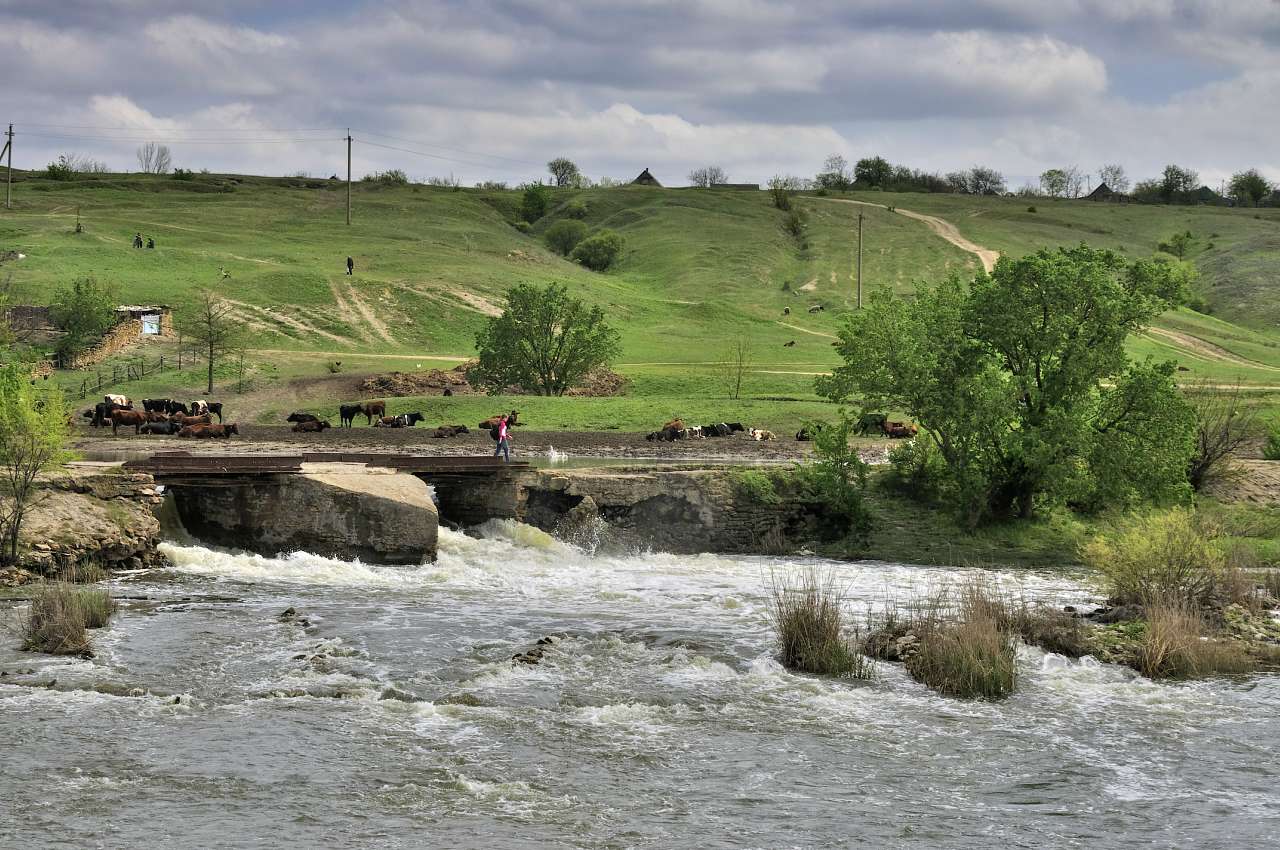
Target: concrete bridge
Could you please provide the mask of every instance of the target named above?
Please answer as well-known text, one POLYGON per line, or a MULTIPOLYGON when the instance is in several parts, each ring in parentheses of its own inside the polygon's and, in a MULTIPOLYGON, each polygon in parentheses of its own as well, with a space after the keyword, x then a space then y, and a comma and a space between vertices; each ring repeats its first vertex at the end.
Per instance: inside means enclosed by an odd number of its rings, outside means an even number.
POLYGON ((125 469, 149 473, 165 487, 173 508, 186 530, 205 542, 272 556, 284 551, 301 551, 374 563, 418 563, 434 559, 439 521, 466 527, 493 518, 521 518, 526 494, 519 477, 529 469, 528 463, 507 463, 493 457, 428 457, 379 453, 308 453, 285 455, 204 455, 167 451, 125 464, 125 469))

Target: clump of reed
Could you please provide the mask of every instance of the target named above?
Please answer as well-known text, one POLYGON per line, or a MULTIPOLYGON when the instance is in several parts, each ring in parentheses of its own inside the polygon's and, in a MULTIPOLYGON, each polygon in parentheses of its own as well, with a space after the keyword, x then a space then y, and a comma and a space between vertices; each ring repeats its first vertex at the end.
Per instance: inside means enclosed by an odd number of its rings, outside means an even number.
POLYGON ((846 628, 840 588, 833 573, 812 567, 795 571, 775 571, 772 575, 768 612, 780 645, 780 658, 785 667, 812 674, 870 680, 874 675, 874 663, 859 651, 860 637, 846 628))
POLYGON ((1016 683, 1016 638, 1010 626, 1007 604, 991 586, 978 579, 938 594, 920 614, 915 615, 912 630, 919 641, 914 653, 904 660, 907 672, 916 680, 944 695, 967 699, 1001 699, 1013 693, 1016 683))
POLYGON ((116 605, 106 590, 58 581, 41 583, 36 586, 25 616, 20 623, 23 650, 60 655, 92 655, 92 646, 88 630, 105 626, 116 609, 116 605))
POLYGON ((1212 637, 1203 612, 1183 599, 1172 598, 1160 600, 1149 600, 1145 606, 1146 630, 1137 651, 1135 667, 1144 675, 1153 679, 1184 679, 1212 675, 1242 673, 1252 671, 1258 663, 1240 642, 1212 637))

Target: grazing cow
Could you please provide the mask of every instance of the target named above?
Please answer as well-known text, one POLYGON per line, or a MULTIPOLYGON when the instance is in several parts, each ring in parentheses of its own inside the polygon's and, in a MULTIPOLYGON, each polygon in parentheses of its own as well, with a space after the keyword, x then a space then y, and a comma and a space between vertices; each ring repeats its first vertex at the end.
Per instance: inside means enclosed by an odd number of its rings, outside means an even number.
POLYGON ((864 436, 873 430, 879 430, 883 431, 887 416, 881 413, 868 413, 860 416, 856 425, 857 434, 864 436))
POLYGON ((177 436, 181 438, 228 438, 233 435, 239 435, 237 423, 228 424, 206 424, 185 426, 180 429, 177 436))
POLYGON ((751 438, 757 441, 767 441, 776 440, 776 435, 772 432, 767 430, 752 428, 748 433, 751 438))
POLYGON ((887 422, 883 428, 885 435, 891 439, 900 439, 911 438, 917 435, 919 429, 914 424, 901 422, 887 422))
POLYGON ((386 413, 386 405, 385 401, 373 401, 362 404, 360 411, 366 416, 368 425, 373 424, 375 418, 385 417, 386 413))
POLYGON ((141 433, 149 435, 172 435, 177 434, 181 427, 177 422, 167 421, 151 421, 141 426, 141 433))
MULTIPOLYGON (((492 416, 487 419, 480 422, 478 426, 480 429, 495 430, 498 426, 500 419, 502 418, 501 414, 492 416)), ((513 427, 519 424, 518 419, 518 410, 512 410, 507 416, 507 423, 508 427, 513 427)))
POLYGON ((298 421, 293 426, 291 430, 294 432, 305 433, 317 433, 331 427, 329 421, 314 419, 298 421))
POLYGON ((132 403, 126 396, 117 394, 109 394, 104 396, 104 402, 109 405, 122 409, 132 409, 132 403))
POLYGON ((795 340, 791 340, 783 344, 783 347, 793 347, 797 344, 795 340))
POLYGON ((313 414, 299 411, 295 411, 286 418, 286 422, 293 423, 299 423, 319 421, 319 417, 313 414))
POLYGON ((117 408, 111 412, 111 424, 113 435, 118 435, 118 427, 123 426, 131 426, 135 428, 135 434, 140 433, 141 426, 147 422, 147 416, 144 412, 117 408))
POLYGON ((821 312, 824 310, 824 306, 820 304, 808 307, 808 312, 812 314, 815 313, 821 312))
POLYGON ((156 412, 169 413, 170 399, 143 399, 142 401, 144 412, 156 412))
POLYGON ((349 405, 341 405, 339 409, 340 415, 340 427, 353 427, 354 416, 363 412, 363 406, 360 404, 353 404, 349 405))
POLYGON ((206 425, 211 424, 211 417, 206 413, 202 415, 186 415, 179 413, 171 416, 170 420, 175 422, 184 427, 198 425, 206 425))

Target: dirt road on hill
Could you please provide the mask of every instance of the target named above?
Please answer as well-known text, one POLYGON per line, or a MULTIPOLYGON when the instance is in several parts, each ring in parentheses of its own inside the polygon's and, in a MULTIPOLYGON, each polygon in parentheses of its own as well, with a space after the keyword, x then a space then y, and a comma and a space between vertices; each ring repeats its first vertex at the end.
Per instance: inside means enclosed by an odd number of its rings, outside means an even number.
POLYGON ((1215 344, 1186 333, 1157 327, 1149 327, 1146 335, 1158 337, 1157 341, 1170 342, 1198 356, 1245 367, 1270 371, 1280 371, 1280 368, 1239 356, 1215 344))
MULTIPOLYGON (((1000 256, 1000 252, 982 247, 962 236, 954 224, 944 219, 901 208, 896 206, 892 211, 902 215, 925 223, 934 233, 962 250, 977 256, 986 272, 991 272, 1000 256)), ((887 205, 849 199, 822 198, 827 201, 888 209, 887 205)))

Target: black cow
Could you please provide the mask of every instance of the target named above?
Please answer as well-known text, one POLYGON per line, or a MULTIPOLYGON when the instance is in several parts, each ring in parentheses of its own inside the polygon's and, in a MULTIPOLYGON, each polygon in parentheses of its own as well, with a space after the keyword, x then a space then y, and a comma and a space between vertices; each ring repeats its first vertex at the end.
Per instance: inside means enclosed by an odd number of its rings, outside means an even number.
POLYGON ((295 411, 288 416, 286 421, 290 423, 298 423, 320 421, 318 416, 307 412, 295 411))
POLYGON ((145 412, 173 413, 168 407, 171 403, 170 399, 143 399, 142 403, 145 412))
POLYGON ((355 415, 363 414, 364 410, 362 404, 352 404, 350 405, 341 405, 339 409, 340 415, 340 427, 353 427, 353 420, 355 415))
POLYGON ((419 422, 425 419, 424 415, 418 411, 405 414, 401 414, 396 417, 405 427, 413 427, 419 422))
POLYGON ((141 426, 141 433, 151 435, 173 435, 177 433, 182 426, 178 423, 173 421, 167 421, 163 422, 149 422, 141 426))

